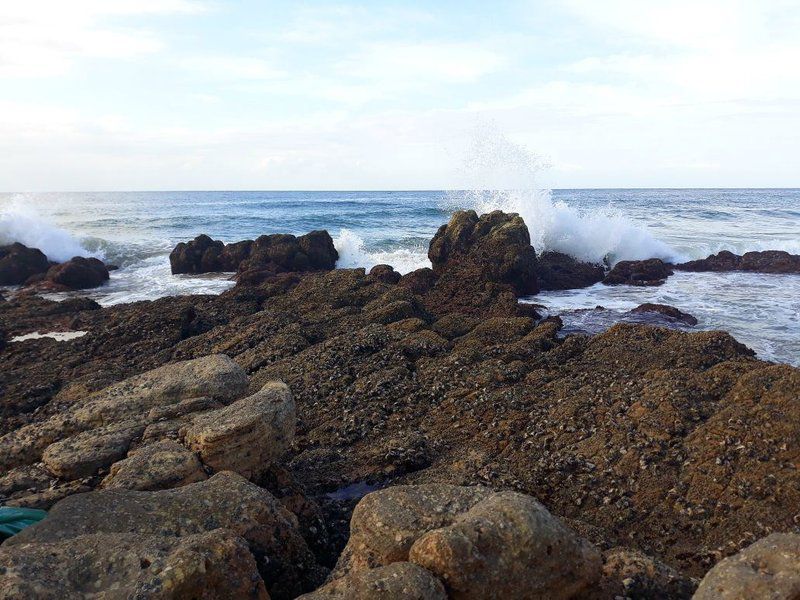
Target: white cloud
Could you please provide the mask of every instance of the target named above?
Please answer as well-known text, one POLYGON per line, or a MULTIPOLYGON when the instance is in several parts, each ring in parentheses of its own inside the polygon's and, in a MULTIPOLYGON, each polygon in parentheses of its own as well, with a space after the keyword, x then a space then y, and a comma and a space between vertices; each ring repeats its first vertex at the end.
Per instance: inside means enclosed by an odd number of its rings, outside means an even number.
POLYGON ((69 0, 33 0, 24 2, 5 1, 0 4, 0 77, 16 78, 44 77, 61 75, 68 72, 78 58, 129 58, 158 51, 163 45, 160 39, 150 31, 112 25, 108 22, 114 18, 200 12, 204 5, 190 0, 69 0))

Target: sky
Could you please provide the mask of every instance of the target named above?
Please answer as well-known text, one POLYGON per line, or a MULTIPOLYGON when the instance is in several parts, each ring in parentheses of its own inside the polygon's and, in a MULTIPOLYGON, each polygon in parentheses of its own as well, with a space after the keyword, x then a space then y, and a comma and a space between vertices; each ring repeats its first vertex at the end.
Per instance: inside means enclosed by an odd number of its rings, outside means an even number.
POLYGON ((476 153, 493 153, 498 137, 537 155, 541 185, 550 187, 800 187, 800 4, 795 0, 673 0, 595 0, 295 2, 242 0, 0 0, 0 191, 315 189, 442 189, 466 187, 476 153))

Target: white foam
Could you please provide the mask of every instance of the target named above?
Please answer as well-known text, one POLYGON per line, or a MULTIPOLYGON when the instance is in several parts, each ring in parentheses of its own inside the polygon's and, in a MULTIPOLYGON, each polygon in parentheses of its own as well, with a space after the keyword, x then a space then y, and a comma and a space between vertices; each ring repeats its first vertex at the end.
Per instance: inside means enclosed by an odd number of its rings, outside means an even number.
POLYGON ((404 274, 423 267, 431 267, 430 263, 424 250, 402 249, 383 251, 370 251, 366 249, 365 241, 353 231, 343 228, 334 239, 334 244, 339 256, 337 263, 337 268, 354 268, 363 267, 368 270, 372 267, 379 264, 389 264, 398 272, 404 274))
POLYGON ((19 342, 36 339, 51 338, 57 341, 67 341, 85 336, 89 332, 85 331, 72 331, 68 332, 50 332, 44 333, 34 332, 14 337, 9 342, 19 342))
POLYGON ((36 212, 33 208, 26 204, 24 198, 16 198, 7 205, 0 208, 0 246, 18 242, 32 248, 38 248, 52 261, 63 262, 75 256, 94 256, 98 258, 103 258, 100 252, 91 252, 84 248, 78 240, 68 232, 56 226, 36 212))

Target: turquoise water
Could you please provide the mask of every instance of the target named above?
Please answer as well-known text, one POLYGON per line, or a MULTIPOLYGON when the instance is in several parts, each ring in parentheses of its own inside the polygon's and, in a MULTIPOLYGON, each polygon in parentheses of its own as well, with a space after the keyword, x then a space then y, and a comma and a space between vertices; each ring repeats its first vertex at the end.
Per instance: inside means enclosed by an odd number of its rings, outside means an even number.
MULTIPOLYGON (((778 248, 800 254, 800 190, 576 190, 485 192, 414 191, 410 192, 164 192, 0 194, 0 242, 17 241, 42 248, 52 259, 62 260, 77 254, 95 254, 119 266, 109 285, 91 293, 102 303, 111 304, 181 293, 218 293, 231 285, 226 276, 176 277, 170 274, 167 256, 176 243, 205 233, 228 242, 279 232, 300 234, 315 229, 326 229, 333 235, 340 255, 339 267, 369 266, 388 262, 404 273, 427 264, 427 243, 455 208, 501 209, 520 213, 528 225, 535 250, 555 249, 585 260, 615 260, 660 257, 671 261, 702 257, 725 248, 738 252, 778 248)), ((699 328, 725 328, 765 358, 800 364, 800 276, 774 276, 739 274, 679 274, 660 288, 612 288, 597 286, 584 290, 539 295, 535 300, 549 306, 553 312, 603 305, 619 313, 646 301, 664 301, 692 313, 700 319, 699 328)), ((585 314, 566 324, 578 330, 593 329, 585 314)))

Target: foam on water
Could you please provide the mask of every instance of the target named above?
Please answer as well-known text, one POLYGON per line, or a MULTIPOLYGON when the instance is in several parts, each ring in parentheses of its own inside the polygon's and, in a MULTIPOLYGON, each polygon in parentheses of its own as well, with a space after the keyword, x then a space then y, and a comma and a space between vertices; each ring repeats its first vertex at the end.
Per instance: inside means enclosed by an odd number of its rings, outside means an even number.
POLYGON ((421 248, 401 248, 393 250, 368 250, 364 239, 351 230, 343 229, 334 239, 334 244, 339 256, 337 263, 337 268, 353 268, 364 267, 368 270, 377 264, 389 264, 399 273, 404 274, 423 267, 430 267, 432 263, 428 260, 426 251, 421 248))

